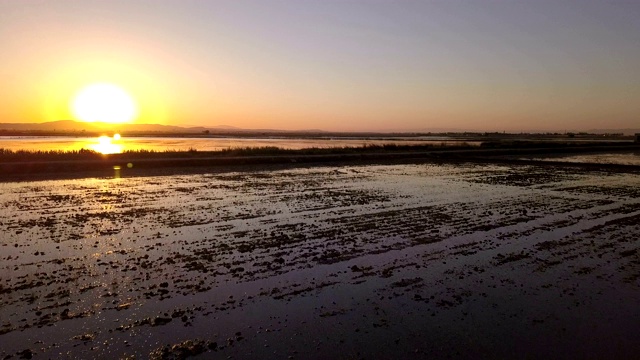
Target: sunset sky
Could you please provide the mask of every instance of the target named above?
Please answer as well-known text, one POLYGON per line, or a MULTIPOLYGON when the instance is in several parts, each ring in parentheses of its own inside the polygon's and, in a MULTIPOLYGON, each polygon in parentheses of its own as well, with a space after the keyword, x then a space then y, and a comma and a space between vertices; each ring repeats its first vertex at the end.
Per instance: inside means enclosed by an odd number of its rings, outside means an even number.
POLYGON ((542 0, 340 1, 336 0, 174 1, 60 1, 0 0, 0 122, 40 122, 75 118, 69 104, 79 89, 94 83, 111 83, 123 88, 135 101, 139 115, 134 122, 195 126, 229 125, 244 128, 403 131, 450 129, 490 131, 554 131, 640 128, 640 1, 542 0))

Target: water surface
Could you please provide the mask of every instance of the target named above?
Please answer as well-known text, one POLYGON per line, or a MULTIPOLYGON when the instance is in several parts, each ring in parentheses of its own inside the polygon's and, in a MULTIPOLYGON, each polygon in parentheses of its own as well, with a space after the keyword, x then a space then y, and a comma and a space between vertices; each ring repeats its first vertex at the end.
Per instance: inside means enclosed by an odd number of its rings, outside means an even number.
POLYGON ((624 165, 640 165, 640 152, 635 152, 633 153, 613 153, 591 154, 586 154, 562 156, 555 156, 543 158, 533 158, 533 160, 548 161, 583 163, 611 164, 624 165))
POLYGON ((639 352, 640 252, 640 175, 610 172, 591 172, 553 167, 481 165, 417 165, 333 166, 281 170, 112 179, 106 178, 0 183, 0 358, 41 358, 162 359, 179 357, 183 348, 200 349, 203 358, 326 359, 342 353, 345 358, 635 358, 639 352))
MULTIPOLYGON (((443 137, 421 137, 417 138, 401 137, 392 137, 384 139, 352 138, 342 138, 338 139, 326 138, 280 138, 276 137, 254 138, 240 138, 236 137, 210 138, 160 137, 123 137, 119 140, 91 137, 0 137, 0 149, 39 151, 76 151, 82 149, 94 150, 105 153, 116 153, 131 150, 170 151, 186 151, 192 149, 200 151, 218 151, 232 148, 255 147, 277 147, 287 149, 346 147, 358 147, 366 145, 380 145, 387 144, 410 145, 443 144, 452 145, 465 143, 464 141, 443 137)), ((480 142, 465 142, 469 144, 478 145, 480 142)))

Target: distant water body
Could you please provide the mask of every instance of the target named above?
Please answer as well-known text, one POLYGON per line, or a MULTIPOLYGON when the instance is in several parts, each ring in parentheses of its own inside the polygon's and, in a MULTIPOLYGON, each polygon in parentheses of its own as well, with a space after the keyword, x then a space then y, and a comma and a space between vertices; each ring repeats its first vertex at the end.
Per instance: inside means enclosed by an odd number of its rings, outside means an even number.
POLYGON ((199 151, 215 151, 233 148, 256 147, 277 147, 287 149, 348 147, 358 147, 366 145, 380 145, 387 144, 410 145, 443 144, 452 145, 466 143, 472 145, 479 145, 479 142, 469 142, 447 137, 391 137, 383 139, 378 138, 374 139, 353 137, 349 138, 279 138, 275 137, 263 138, 242 138, 232 137, 212 138, 150 137, 123 137, 118 140, 112 138, 80 137, 38 137, 0 136, 0 148, 15 151, 21 150, 36 151, 75 151, 83 149, 99 151, 105 153, 115 153, 133 150, 166 151, 186 151, 192 149, 199 151))

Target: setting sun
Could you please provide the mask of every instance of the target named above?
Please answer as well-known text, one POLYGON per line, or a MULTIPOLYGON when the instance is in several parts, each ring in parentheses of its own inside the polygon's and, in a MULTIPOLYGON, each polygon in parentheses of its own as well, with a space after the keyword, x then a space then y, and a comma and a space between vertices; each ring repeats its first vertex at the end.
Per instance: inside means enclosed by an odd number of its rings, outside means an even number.
POLYGON ((105 83, 99 83, 90 85, 80 90, 73 99, 71 106, 73 113, 77 119, 87 122, 101 122, 117 124, 131 122, 137 115, 137 107, 135 102, 131 96, 124 90, 116 85, 105 83))

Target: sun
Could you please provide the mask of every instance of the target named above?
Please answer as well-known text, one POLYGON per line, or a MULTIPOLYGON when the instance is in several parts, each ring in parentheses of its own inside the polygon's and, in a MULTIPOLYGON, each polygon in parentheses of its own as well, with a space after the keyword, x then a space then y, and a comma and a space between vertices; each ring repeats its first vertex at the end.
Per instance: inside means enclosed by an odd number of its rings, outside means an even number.
POLYGON ((73 113, 77 119, 87 122, 102 122, 115 124, 128 123, 132 121, 137 115, 138 110, 135 102, 129 94, 119 86, 108 83, 97 83, 85 87, 78 92, 74 97, 71 104, 71 108, 73 113))

